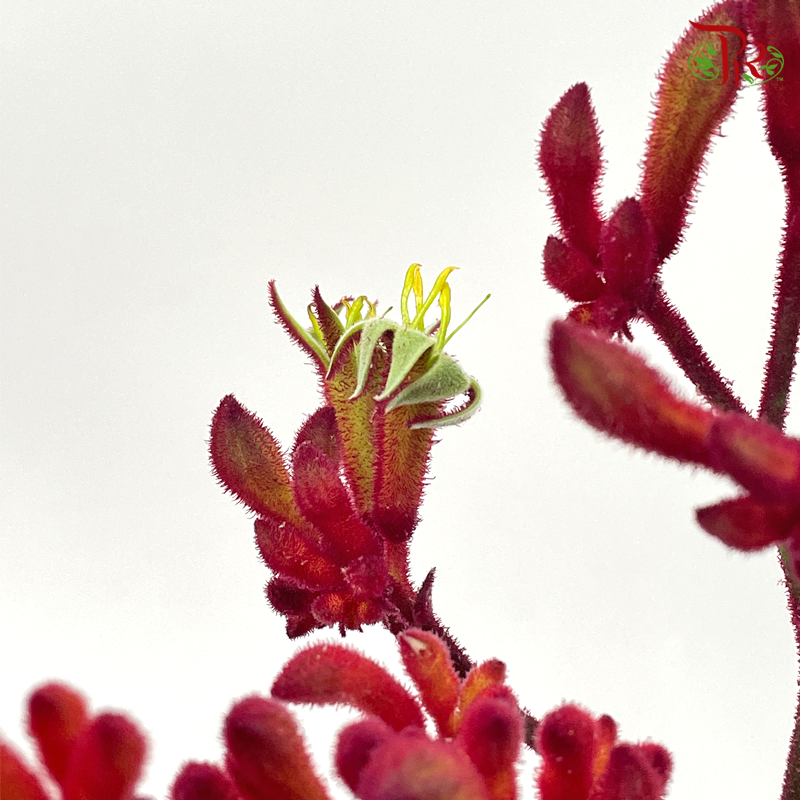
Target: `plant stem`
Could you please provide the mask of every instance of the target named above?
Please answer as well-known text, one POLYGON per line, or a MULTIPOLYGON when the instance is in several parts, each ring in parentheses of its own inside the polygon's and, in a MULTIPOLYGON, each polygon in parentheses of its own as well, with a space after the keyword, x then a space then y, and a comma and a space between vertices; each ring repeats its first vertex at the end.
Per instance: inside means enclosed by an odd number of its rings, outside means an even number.
POLYGON ((744 405, 732 390, 729 383, 720 374, 700 344, 686 321, 667 298, 659 285, 648 297, 641 309, 643 319, 650 324, 656 334, 667 346, 676 362, 690 380, 707 400, 723 410, 747 413, 744 405))
POLYGON ((792 164, 784 172, 787 200, 786 224, 779 270, 776 282, 776 299, 773 311, 773 326, 760 406, 760 416, 782 430, 788 408, 788 397, 794 369, 797 344, 800 330, 800 164, 792 164))
MULTIPOLYGON (((795 719, 795 724, 790 743, 789 751, 781 800, 800 800, 800 697, 798 697, 798 704, 795 719)), ((795 633, 796 644, 800 656, 800 585, 793 569, 791 555, 785 546, 779 546, 779 554, 785 578, 789 609, 795 633)))

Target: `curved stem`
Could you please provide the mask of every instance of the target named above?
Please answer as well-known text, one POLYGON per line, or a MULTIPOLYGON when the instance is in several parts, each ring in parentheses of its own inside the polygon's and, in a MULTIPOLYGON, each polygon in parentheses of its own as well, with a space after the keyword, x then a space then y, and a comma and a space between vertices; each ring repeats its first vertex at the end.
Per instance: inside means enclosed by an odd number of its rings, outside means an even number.
MULTIPOLYGON (((791 739, 782 793, 781 800, 800 800, 800 697, 798 697, 798 705, 795 717, 795 724, 791 739)), ((780 558, 785 577, 785 584, 787 591, 788 604, 793 625, 799 655, 800 653, 800 584, 792 566, 792 558, 786 547, 780 545, 779 550, 780 558)))
POLYGON ((787 414, 789 392, 793 375, 800 322, 800 163, 788 167, 784 173, 787 197, 787 211, 785 232, 779 270, 776 282, 776 298, 773 313, 772 333, 761 398, 760 416, 777 427, 782 428, 787 414))
POLYGON ((676 362, 690 380, 709 402, 724 410, 748 413, 741 401, 732 390, 729 382, 724 379, 709 358, 686 321, 675 308, 659 286, 648 297, 641 309, 642 317, 653 329, 656 334, 667 346, 676 362))

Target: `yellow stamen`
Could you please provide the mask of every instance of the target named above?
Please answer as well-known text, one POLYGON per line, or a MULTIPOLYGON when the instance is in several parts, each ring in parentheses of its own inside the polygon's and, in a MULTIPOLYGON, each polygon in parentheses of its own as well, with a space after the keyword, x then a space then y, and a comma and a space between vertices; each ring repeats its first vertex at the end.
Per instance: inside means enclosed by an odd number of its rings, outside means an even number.
POLYGON ((411 322, 411 327, 424 331, 424 315, 433 303, 437 295, 441 292, 444 285, 446 285, 447 279, 450 273, 459 268, 451 266, 443 270, 437 278, 432 289, 427 298, 422 306, 418 307, 415 318, 411 322))

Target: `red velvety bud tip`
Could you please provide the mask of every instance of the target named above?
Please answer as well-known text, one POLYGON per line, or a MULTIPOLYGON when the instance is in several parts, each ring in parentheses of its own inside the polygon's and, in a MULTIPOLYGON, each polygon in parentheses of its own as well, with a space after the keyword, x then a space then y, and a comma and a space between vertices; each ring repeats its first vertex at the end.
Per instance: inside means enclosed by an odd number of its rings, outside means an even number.
POLYGON ((592 259, 597 256, 600 216, 596 194, 602 169, 602 154, 597 121, 588 86, 583 82, 570 87, 551 111, 544 124, 539 151, 539 166, 548 185, 551 202, 562 231, 568 240, 592 259))
MULTIPOLYGON (((659 261, 663 262, 674 250, 680 240, 701 167, 712 137, 731 109, 739 84, 732 74, 725 82, 700 80, 688 64, 694 50, 711 41, 719 51, 719 34, 706 32, 690 26, 668 57, 660 75, 656 106, 645 154, 641 191, 642 206, 655 231, 659 261)), ((733 0, 726 0, 711 8, 697 22, 708 25, 724 25, 744 29, 743 4, 733 0)), ((734 32, 721 32, 727 41, 731 61, 744 43, 734 32)))
POLYGON ((223 734, 227 750, 226 767, 238 790, 244 800, 328 800, 328 795, 313 769, 301 735, 290 712, 278 701, 256 696, 252 696, 235 703, 225 721, 223 734))
POLYGON ((556 379, 569 402, 580 417, 599 430, 633 444, 672 458, 712 466, 706 441, 714 418, 711 412, 698 405, 683 401, 673 394, 662 377, 630 350, 581 326, 566 322, 554 322, 550 341, 551 363, 556 379))
POLYGON ((424 706, 435 722, 440 735, 444 737, 453 737, 453 715, 457 705, 461 689, 461 682, 455 672, 448 648, 435 634, 411 628, 397 636, 401 657, 407 674, 411 677, 419 692, 424 706))
POLYGON ((39 780, 15 749, 0 740, 0 796, 5 800, 50 800, 39 780))
POLYGON ((413 733, 395 736, 383 745, 376 748, 361 774, 356 793, 361 800, 490 800, 485 784, 466 755, 450 742, 434 741, 413 733))
POLYGON ((696 510, 696 518, 699 525, 707 532, 716 537, 730 547, 745 551, 759 550, 787 538, 798 520, 798 510, 790 505, 760 503, 749 496, 745 496, 724 501, 696 510))
POLYGON ((278 444, 271 433, 256 416, 245 409, 232 395, 228 395, 221 402, 214 415, 211 426, 210 449, 211 462, 215 473, 223 487, 251 509, 262 515, 278 516, 282 519, 298 523, 302 520, 291 489, 289 475, 278 444))
POLYGON ((173 784, 170 795, 171 800, 239 800, 239 796, 230 779, 225 772, 216 765, 196 762, 186 764, 180 771, 173 784))
POLYGON ((625 298, 638 303, 645 299, 658 272, 654 232, 638 201, 629 197, 617 207, 603 227, 600 236, 600 251, 605 281, 610 289, 625 298))
POLYGON ((63 785, 69 759, 75 742, 88 724, 89 718, 86 700, 81 694, 69 687, 58 683, 49 683, 37 689, 31 696, 28 702, 28 729, 37 744, 41 760, 53 778, 59 785, 63 785))
POLYGON ((765 67, 771 65, 775 70, 776 79, 768 80, 763 87, 768 140, 776 158, 786 166, 800 163, 800 63, 800 2, 796 0, 754 0, 747 4, 752 38, 763 47, 774 47, 783 57, 783 67, 778 77, 777 72, 779 61, 774 55, 765 51, 757 67, 762 76, 766 77, 765 67))
POLYGON ((64 781, 64 800, 127 800, 139 779, 146 754, 146 740, 136 725, 122 714, 104 713, 95 717, 76 741, 64 781))
POLYGON ((585 711, 574 705, 564 705, 544 717, 537 728, 536 735, 537 750, 544 760, 536 777, 541 800, 585 800, 593 782, 593 762, 597 751, 596 730, 595 720, 585 711))
POLYGON ((599 789, 595 796, 597 800, 661 800, 664 796, 666 785, 671 769, 671 760, 666 750, 658 745, 637 745, 619 744, 612 750, 607 769, 601 781, 599 789))
POLYGON ((409 726, 424 727, 424 719, 417 703, 407 690, 382 667, 351 648, 332 644, 319 644, 300 651, 285 665, 272 687, 273 696, 288 701, 319 705, 334 704, 345 704, 378 717, 397 731, 409 726))
POLYGON ((480 695, 464 714, 459 727, 456 743, 464 750, 486 782, 493 800, 514 800, 517 796, 516 774, 515 766, 523 739, 524 731, 523 719, 516 702, 508 696, 492 698, 480 695))
POLYGON ((396 733, 391 728, 379 719, 371 717, 346 727, 340 734, 337 741, 335 756, 336 769, 339 775, 351 790, 355 792, 362 772, 376 748, 390 739, 396 733))
POLYGON ((591 261, 581 250, 554 236, 548 236, 543 254, 544 276, 548 284, 571 300, 578 302, 592 301, 598 298, 605 288, 591 261))
POLYGON ((712 427, 709 444, 712 453, 718 465, 758 500, 776 503, 800 504, 800 441, 787 437, 771 425, 740 414, 728 413, 719 417, 712 427))

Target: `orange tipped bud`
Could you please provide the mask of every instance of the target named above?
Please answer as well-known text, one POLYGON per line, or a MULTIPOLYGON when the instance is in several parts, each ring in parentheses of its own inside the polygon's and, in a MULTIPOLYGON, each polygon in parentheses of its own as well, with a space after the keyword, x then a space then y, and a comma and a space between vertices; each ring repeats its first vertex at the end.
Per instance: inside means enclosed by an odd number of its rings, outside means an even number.
POLYGON ((649 743, 642 745, 619 744, 612 750, 607 769, 597 792, 592 797, 597 800, 662 800, 671 770, 671 759, 665 748, 649 743))
POLYGON ((302 737, 290 712, 278 701, 252 695, 236 703, 227 716, 224 727, 224 738, 227 751, 226 766, 243 800, 329 800, 328 795, 313 769, 302 737))
POLYGON ((409 629, 397 636, 402 660, 407 674, 411 677, 419 692, 424 706, 435 722, 441 737, 453 737, 453 715, 460 695, 461 683, 454 669, 449 651, 443 642, 435 634, 416 629, 409 629))

